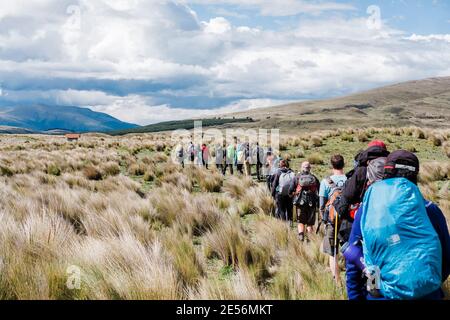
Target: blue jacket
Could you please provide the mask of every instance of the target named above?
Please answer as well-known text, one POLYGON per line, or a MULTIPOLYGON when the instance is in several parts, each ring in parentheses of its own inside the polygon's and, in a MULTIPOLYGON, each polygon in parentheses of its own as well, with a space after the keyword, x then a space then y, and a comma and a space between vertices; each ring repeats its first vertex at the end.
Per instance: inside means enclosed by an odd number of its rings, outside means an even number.
MULTIPOLYGON (((444 284, 450 273, 450 238, 446 220, 442 212, 437 205, 431 202, 427 202, 426 207, 428 216, 433 226, 439 237, 442 248, 442 281, 444 284)), ((351 262, 346 261, 346 283, 348 296, 349 300, 375 300, 366 292, 366 280, 361 269, 351 262)), ((361 223, 361 212, 362 208, 360 208, 355 217, 349 241, 352 244, 362 240, 361 223)), ((442 299, 444 295, 441 289, 424 298, 425 299, 442 299)))

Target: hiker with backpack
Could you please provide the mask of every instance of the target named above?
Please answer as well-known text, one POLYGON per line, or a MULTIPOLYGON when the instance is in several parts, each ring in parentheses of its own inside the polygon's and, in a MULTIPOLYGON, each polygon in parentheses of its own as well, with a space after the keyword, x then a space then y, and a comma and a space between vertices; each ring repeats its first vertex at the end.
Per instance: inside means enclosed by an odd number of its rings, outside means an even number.
POLYGON ((273 191, 273 184, 275 177, 279 172, 280 168, 281 168, 280 163, 282 159, 278 156, 273 153, 273 157, 271 157, 270 165, 269 168, 270 168, 269 175, 268 179, 269 189, 272 194, 273 191))
POLYGON ((307 161, 302 163, 300 172, 293 180, 289 191, 293 196, 293 202, 297 214, 298 228, 298 235, 301 242, 305 241, 305 227, 306 229, 306 233, 312 233, 316 218, 316 214, 318 203, 319 180, 311 172, 311 164, 307 161))
POLYGON ((272 187, 272 196, 275 198, 277 207, 276 212, 278 218, 288 222, 292 221, 293 209, 293 205, 292 198, 289 193, 290 187, 295 177, 295 173, 289 168, 289 164, 287 160, 280 160, 280 168, 277 174, 275 175, 272 187))
POLYGON ((256 164, 256 173, 258 182, 261 181, 261 170, 263 166, 264 160, 264 149, 259 146, 259 142, 257 142, 253 151, 252 159, 254 160, 251 162, 256 164))
POLYGON ((199 144, 198 143, 195 147, 195 157, 196 165, 200 167, 203 167, 203 157, 202 146, 199 144))
POLYGON ((223 174, 224 176, 226 172, 226 151, 225 144, 222 146, 221 144, 217 144, 215 150, 215 161, 217 170, 223 174))
POLYGON ((338 227, 337 231, 341 244, 342 244, 348 241, 350 234, 355 213, 356 213, 367 189, 367 167, 370 161, 374 160, 381 157, 387 157, 389 154, 385 143, 379 140, 377 140, 370 142, 366 150, 358 154, 355 158, 355 168, 346 174, 347 178, 341 193, 339 195, 333 202, 332 206, 333 210, 331 212, 336 212, 337 214, 332 220, 338 220, 338 227))
POLYGON ((339 155, 333 155, 330 160, 332 171, 332 175, 322 180, 319 192, 319 209, 321 221, 318 227, 318 232, 322 222, 325 226, 325 235, 322 247, 323 252, 329 256, 329 265, 334 279, 338 282, 340 282, 340 273, 339 266, 337 262, 337 252, 339 243, 336 238, 337 234, 335 228, 335 221, 333 203, 339 196, 342 192, 342 190, 347 179, 347 177, 344 173, 345 161, 343 156, 339 155))
POLYGON ((347 264, 347 291, 350 300, 423 299, 441 300, 444 296, 441 287, 450 274, 450 237, 445 217, 437 205, 424 199, 417 185, 420 164, 418 158, 411 152, 400 150, 389 155, 386 160, 383 180, 372 184, 367 191, 362 204, 356 215, 349 241, 343 249, 347 264))
POLYGON ((246 176, 251 176, 251 169, 252 159, 252 155, 250 147, 250 145, 248 142, 244 144, 244 171, 246 176))
POLYGON ((183 145, 180 142, 176 147, 175 151, 176 153, 176 159, 178 164, 182 166, 183 169, 184 167, 184 157, 185 157, 183 145))
POLYGON ((242 175, 244 175, 244 171, 245 153, 245 144, 241 143, 239 143, 238 145, 237 143, 236 154, 236 167, 238 172, 242 175))
POLYGON ((228 167, 229 168, 231 176, 232 174, 233 176, 234 172, 233 168, 236 161, 236 139, 235 142, 230 144, 229 145, 226 150, 226 163, 225 174, 228 167))
POLYGON ((272 166, 275 156, 273 153, 271 148, 268 148, 265 159, 264 168, 265 166, 266 179, 267 187, 269 191, 271 191, 272 181, 273 183, 271 172, 272 174, 272 166))
POLYGON ((191 164, 194 164, 195 158, 195 147, 192 141, 191 141, 188 146, 187 150, 187 154, 188 153, 191 164))
POLYGON ((209 149, 206 144, 202 144, 201 150, 202 158, 202 165, 207 169, 208 169, 209 157, 209 149))

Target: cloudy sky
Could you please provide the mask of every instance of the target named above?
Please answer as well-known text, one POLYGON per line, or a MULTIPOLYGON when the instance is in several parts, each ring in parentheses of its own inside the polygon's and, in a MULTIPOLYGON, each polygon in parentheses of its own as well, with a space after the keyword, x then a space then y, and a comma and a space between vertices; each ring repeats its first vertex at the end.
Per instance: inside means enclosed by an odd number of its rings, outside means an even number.
POLYGON ((37 104, 88 106, 97 111, 105 112, 125 121, 142 124, 273 105, 291 101, 338 96, 395 82, 437 76, 450 76, 450 0, 323 0, 92 0, 16 0, 0 2, 0 105, 37 104))

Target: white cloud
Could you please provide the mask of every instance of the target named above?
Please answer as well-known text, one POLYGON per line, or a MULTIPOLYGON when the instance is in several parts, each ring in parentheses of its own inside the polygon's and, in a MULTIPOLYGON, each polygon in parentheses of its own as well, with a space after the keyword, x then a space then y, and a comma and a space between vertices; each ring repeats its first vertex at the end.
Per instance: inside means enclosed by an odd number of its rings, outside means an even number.
MULTIPOLYGON (((302 18, 297 26, 281 28, 278 32, 267 28, 233 24, 224 17, 212 17, 202 22, 188 5, 194 3, 214 3, 207 0, 177 2, 166 0, 79 0, 79 25, 77 10, 67 10, 73 2, 68 0, 39 0, 23 6, 24 1, 13 2, 10 6, 0 5, 0 77, 3 83, 3 100, 8 93, 8 101, 32 100, 74 105, 92 106, 96 110, 107 112, 123 120, 142 124, 163 120, 175 119, 261 107, 305 97, 320 97, 357 91, 388 83, 440 75, 450 75, 450 41, 447 35, 408 35, 384 23, 379 30, 368 29, 366 17, 334 15, 302 18), (210 99, 211 105, 224 107, 205 110, 206 102, 196 104, 196 97, 210 99), (170 101, 178 105, 184 107, 174 109, 170 101)), ((350 6, 335 3, 287 0, 273 1, 253 0, 247 1, 221 0, 215 3, 225 3, 258 10, 265 15, 282 15, 302 12, 315 13, 323 11, 352 10, 350 6)))
POLYGON ((127 96, 129 97, 116 98, 112 104, 100 105, 93 106, 92 109, 99 112, 104 112, 114 116, 124 121, 143 125, 172 120, 179 120, 226 114, 282 104, 292 102, 288 100, 256 99, 244 99, 233 102, 230 104, 217 109, 200 109, 174 108, 167 105, 152 105, 149 100, 139 96, 127 96))
POLYGON ((209 33, 218 34, 223 34, 228 32, 231 31, 231 25, 228 20, 222 17, 212 18, 209 22, 204 22, 204 28, 205 32, 209 33))
POLYGON ((405 39, 418 42, 423 42, 440 41, 449 42, 450 44, 450 34, 439 34, 421 35, 413 34, 412 36, 406 37, 405 38, 405 39))

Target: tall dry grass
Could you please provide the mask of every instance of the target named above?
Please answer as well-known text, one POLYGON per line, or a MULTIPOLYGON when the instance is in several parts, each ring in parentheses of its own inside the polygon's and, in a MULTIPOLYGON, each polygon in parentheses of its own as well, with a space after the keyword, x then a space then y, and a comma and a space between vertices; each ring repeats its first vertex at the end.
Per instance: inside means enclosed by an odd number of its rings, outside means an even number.
MULTIPOLYGON (((327 257, 320 252, 320 237, 312 236, 310 245, 299 244, 294 230, 272 217, 275 204, 266 187, 249 177, 233 176, 224 177, 217 171, 188 166, 184 169, 170 162, 168 156, 173 146, 163 134, 112 137, 101 135, 85 135, 79 143, 67 143, 62 137, 34 136, 4 136, 0 141, 0 299, 341 299, 345 298, 345 293, 335 287, 328 271, 327 257), (80 284, 74 288, 67 284, 78 279, 80 284)), ((328 147, 329 139, 357 144, 380 135, 393 141, 407 137, 415 137, 422 142, 413 146, 420 155, 424 144, 430 148, 441 148, 443 154, 448 156, 448 131, 411 128, 370 128, 366 130, 344 129, 333 131, 319 131, 311 135, 293 136, 283 142, 283 150, 294 159, 307 159, 319 166, 330 156, 322 150, 328 147)), ((420 185, 425 197, 438 203, 447 216, 450 212, 449 183, 450 163, 441 159, 424 162, 421 169, 420 185)))

